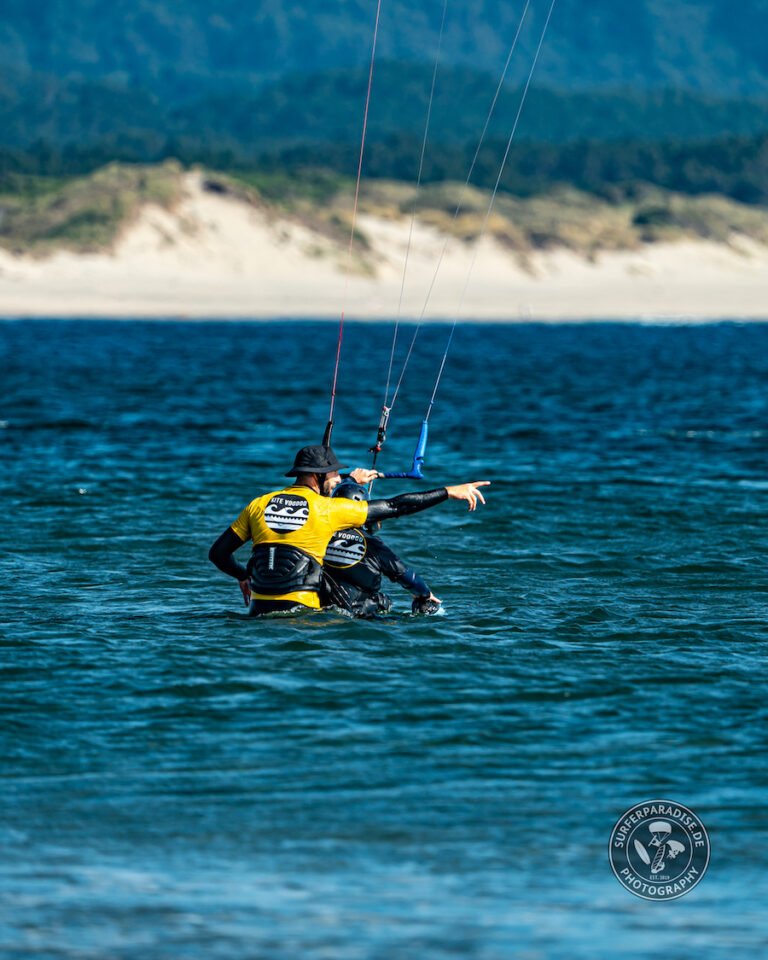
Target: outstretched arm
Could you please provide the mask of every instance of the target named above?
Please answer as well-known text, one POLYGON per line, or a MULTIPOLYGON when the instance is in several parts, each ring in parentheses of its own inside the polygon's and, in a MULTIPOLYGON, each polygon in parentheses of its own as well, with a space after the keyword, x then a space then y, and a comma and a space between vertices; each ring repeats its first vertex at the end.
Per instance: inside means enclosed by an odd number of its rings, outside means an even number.
POLYGON ((373 522, 384 520, 416 513, 445 501, 448 497, 447 488, 440 488, 431 491, 402 494, 389 499, 377 499, 369 502, 367 520, 373 522))
POLYGON ((489 480, 459 485, 441 488, 432 491, 403 494, 386 500, 380 499, 369 502, 367 520, 373 522, 384 520, 415 513, 436 505, 448 499, 464 500, 468 502, 470 511, 475 510, 478 502, 486 503, 478 488, 490 484, 489 480))

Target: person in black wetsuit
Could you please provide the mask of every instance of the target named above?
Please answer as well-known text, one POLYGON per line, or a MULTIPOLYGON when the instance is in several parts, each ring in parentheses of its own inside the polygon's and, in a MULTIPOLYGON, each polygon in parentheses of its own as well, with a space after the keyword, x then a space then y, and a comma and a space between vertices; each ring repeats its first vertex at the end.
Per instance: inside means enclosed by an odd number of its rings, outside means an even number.
MULTIPOLYGON (((485 501, 479 487, 487 485, 487 481, 461 484, 422 493, 411 493, 367 503, 328 498, 333 486, 339 482, 341 465, 330 446, 309 446, 301 449, 287 475, 296 478, 290 486, 258 497, 246 506, 234 523, 223 532, 210 549, 209 558, 220 570, 238 580, 250 615, 257 616, 277 612, 298 612, 319 608, 323 560, 328 544, 336 531, 421 511, 449 499, 466 501, 471 511, 485 501), (253 544, 253 552, 247 568, 235 560, 234 554, 249 538, 253 544)), ((353 471, 365 483, 373 471, 353 471)))
MULTIPOLYGON (((440 600, 433 595, 428 585, 416 571, 408 567, 382 539, 372 534, 368 523, 368 531, 362 527, 337 531, 331 539, 324 558, 324 589, 321 594, 321 603, 338 607, 360 618, 369 618, 389 611, 393 602, 382 590, 383 576, 399 584, 413 594, 412 609, 414 613, 436 613, 440 606, 440 600)), ((360 501, 368 501, 368 493, 365 487, 348 477, 334 488, 332 497, 360 501)))

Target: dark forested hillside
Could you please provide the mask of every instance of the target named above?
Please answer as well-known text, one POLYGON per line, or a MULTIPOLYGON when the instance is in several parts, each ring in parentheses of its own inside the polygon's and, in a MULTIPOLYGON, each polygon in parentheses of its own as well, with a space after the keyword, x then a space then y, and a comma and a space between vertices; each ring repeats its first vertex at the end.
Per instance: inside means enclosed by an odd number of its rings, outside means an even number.
MULTIPOLYGON (((151 163, 171 157, 230 170, 322 167, 343 175, 355 169, 376 0, 255 0, 251 4, 207 0, 4 0, 0 28, 0 176, 22 172, 65 175, 92 170, 113 159, 151 163)), ((638 0, 630 5, 611 0, 558 0, 502 189, 525 194, 569 182, 595 193, 643 181, 684 193, 719 192, 752 203, 768 203, 765 136, 768 131, 768 0, 743 0, 736 17, 724 0, 638 0)), ((438 74, 425 176, 431 182, 464 177, 525 0, 448 0, 443 59, 438 74)), ((365 168, 365 176, 409 180, 415 176, 443 0, 383 0, 365 168)), ((520 101, 520 92, 551 0, 532 0, 508 79, 499 99, 476 174, 479 184, 491 182, 520 101)))
MULTIPOLYGON (((157 144, 173 139, 192 151, 224 151, 247 160, 270 150, 298 144, 333 142, 347 144, 358 143, 368 72, 360 68, 319 74, 295 74, 250 88, 169 104, 151 90, 108 81, 65 79, 0 70, 0 146, 25 148, 42 141, 55 146, 109 144, 123 157, 127 146, 144 160, 156 159, 157 144)), ((768 131, 768 100, 718 98, 675 91, 628 91, 571 92, 535 87, 530 91, 516 136, 518 141, 566 143, 578 140, 703 140, 722 135, 749 135, 768 131)), ((428 65, 381 62, 376 72, 368 133, 370 144, 393 138, 422 136, 432 73, 428 65)), ((458 66, 441 70, 431 116, 430 142, 447 146, 476 143, 493 97, 497 77, 458 66)), ((507 137, 520 103, 521 87, 510 84, 500 96, 487 133, 493 138, 507 137)))
MULTIPOLYGON (((300 71, 315 72, 364 65, 370 49, 375 0, 255 0, 246 4, 233 0, 113 0, 4 0, 0 25, 0 63, 7 67, 68 78, 109 79, 150 87, 162 97, 176 100, 216 89, 300 71)), ((736 7, 727 0, 636 0, 632 4, 613 0, 558 0, 540 65, 539 81, 560 88, 685 88, 726 96, 768 93, 768 0, 745 0, 736 7)), ((444 50, 447 63, 494 71, 500 67, 524 5, 522 0, 449 0, 444 50)), ((383 0, 379 50, 384 59, 427 63, 432 56, 443 0, 383 0)), ((525 74, 550 0, 533 0, 511 79, 519 81, 525 74)))

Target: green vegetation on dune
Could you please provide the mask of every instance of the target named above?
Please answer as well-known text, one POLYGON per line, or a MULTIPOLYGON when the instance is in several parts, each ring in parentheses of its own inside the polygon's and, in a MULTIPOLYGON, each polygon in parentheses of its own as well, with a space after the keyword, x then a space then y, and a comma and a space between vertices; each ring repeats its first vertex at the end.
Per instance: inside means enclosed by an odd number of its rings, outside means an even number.
MULTIPOLYGON (((768 244, 768 210, 747 205, 716 195, 689 197, 649 186, 637 190, 634 198, 614 202, 568 187, 553 188, 549 193, 526 197, 499 194, 485 224, 491 192, 452 183, 426 186, 418 191, 411 185, 381 181, 364 185, 361 196, 361 211, 389 219, 405 219, 415 212, 418 221, 465 242, 476 241, 485 225, 485 232, 524 261, 530 253, 538 250, 567 249, 590 258, 602 251, 637 249, 642 243, 671 242, 686 239, 701 239, 727 243, 741 235, 768 244)), ((330 203, 328 209, 347 204, 350 197, 344 196, 330 203)))
POLYGON ((169 161, 161 165, 149 166, 109 165, 86 177, 58 178, 12 174, 0 178, 0 245, 16 253, 46 254, 61 248, 87 253, 102 250, 113 243, 120 230, 134 220, 144 204, 152 203, 171 209, 180 197, 182 168, 177 162, 169 161))
MULTIPOLYGON (((464 242, 476 241, 483 230, 523 263, 536 250, 566 249, 591 259, 603 251, 636 249, 643 244, 696 238, 731 244, 741 236, 768 244, 768 209, 712 194, 689 196, 650 184, 634 183, 632 189, 603 196, 555 183, 548 191, 525 196, 500 191, 486 225, 490 191, 452 181, 424 185, 421 189, 402 181, 379 179, 364 181, 360 196, 360 214, 405 224, 413 214, 420 224, 464 242)), ((45 254, 63 248, 84 252, 109 249, 123 228, 134 221, 143 205, 153 203, 171 210, 183 195, 183 168, 176 161, 154 166, 111 164, 86 177, 56 178, 10 174, 0 180, 0 245, 17 253, 45 254)), ((269 220, 291 220, 343 247, 350 235, 355 181, 327 169, 307 168, 290 174, 256 170, 232 172, 202 171, 201 182, 206 191, 259 208, 269 220)), ((376 235, 367 235, 364 224, 358 233, 357 248, 360 269, 373 269, 368 257, 376 248, 376 235)))
MULTIPOLYGON (((688 196, 648 184, 635 183, 627 195, 601 196, 571 187, 554 185, 547 191, 524 197, 499 192, 484 231, 523 261, 536 250, 567 249, 586 257, 594 257, 602 251, 637 249, 641 244, 696 239, 728 243, 740 236, 768 244, 768 209, 714 194, 688 196)), ((408 182, 380 179, 362 182, 359 212, 385 220, 406 222, 414 213, 418 222, 467 243, 476 240, 482 232, 491 195, 488 189, 469 187, 454 181, 423 185, 420 189, 408 182)), ((341 244, 348 240, 353 205, 354 181, 322 169, 306 168, 289 175, 254 171, 218 176, 223 183, 246 185, 274 215, 287 217, 341 244)), ((376 247, 375 239, 359 227, 357 245, 362 254, 376 247)))
POLYGON ((306 168, 299 175, 286 172, 258 170, 238 170, 230 172, 229 178, 254 189, 266 201, 279 204, 281 208, 300 210, 312 205, 322 205, 341 193, 348 192, 355 186, 353 178, 328 169, 318 168, 306 168))

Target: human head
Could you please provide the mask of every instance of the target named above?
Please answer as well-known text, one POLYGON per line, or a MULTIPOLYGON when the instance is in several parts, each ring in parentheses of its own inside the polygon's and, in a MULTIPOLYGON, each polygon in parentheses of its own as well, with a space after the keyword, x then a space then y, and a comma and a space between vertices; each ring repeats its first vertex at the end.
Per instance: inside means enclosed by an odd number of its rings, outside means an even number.
POLYGON ((331 496, 358 501, 369 501, 368 489, 350 478, 346 478, 334 486, 331 496))
POLYGON ((339 469, 347 469, 339 461, 333 449, 328 445, 304 446, 297 452, 292 468, 286 472, 286 476, 297 477, 297 483, 306 485, 324 494, 329 495, 335 483, 338 483, 339 469))

